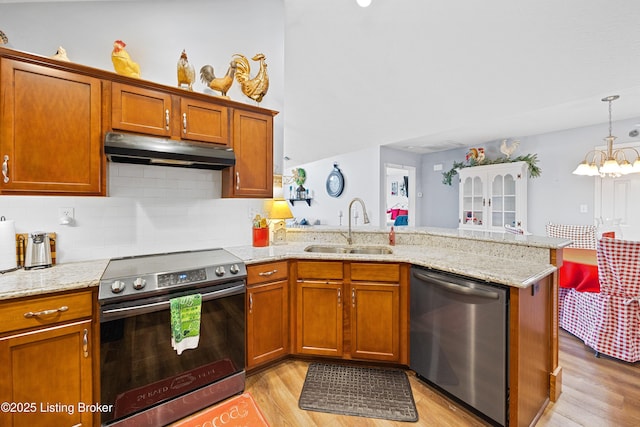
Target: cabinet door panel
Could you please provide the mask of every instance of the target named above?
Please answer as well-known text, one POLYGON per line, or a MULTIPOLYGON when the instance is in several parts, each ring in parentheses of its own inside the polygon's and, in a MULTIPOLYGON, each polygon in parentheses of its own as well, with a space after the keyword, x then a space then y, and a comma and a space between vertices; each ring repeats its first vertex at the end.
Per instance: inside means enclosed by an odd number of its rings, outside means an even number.
POLYGON ((0 412, 0 425, 15 427, 44 427, 55 426, 92 425, 92 415, 91 411, 80 412, 78 406, 80 402, 89 404, 94 401, 92 394, 92 366, 91 349, 85 346, 85 340, 90 343, 91 322, 90 320, 7 337, 0 340, 0 364, 3 368, 3 373, 0 377, 0 402, 31 402, 35 403, 34 412, 0 412), (52 407, 47 405, 61 405, 52 407))
POLYGON ((170 125, 171 117, 171 96, 167 93, 116 83, 112 83, 112 129, 130 131, 167 137, 171 135, 170 125))
POLYGON ((400 299, 399 285, 369 284, 352 284, 351 289, 351 305, 352 345, 351 353, 353 357, 377 360, 397 361, 399 357, 399 319, 400 299))
POLYGON ((103 182, 101 124, 101 83, 99 79, 12 60, 2 59, 0 89, 2 94, 0 138, 0 156, 7 156, 8 182, 0 184, 2 193, 68 193, 101 194, 103 182))
POLYGON ((248 299, 247 316, 247 363, 249 368, 288 354, 288 294, 287 290, 288 282, 284 280, 257 286, 250 286, 247 290, 248 299))
POLYGON ((232 145, 236 155, 236 166, 223 170, 223 197, 264 197, 271 198, 273 194, 273 119, 271 115, 235 110, 233 116, 233 128, 232 145))
POLYGON ((227 108, 200 101, 183 98, 181 98, 181 138, 186 139, 209 142, 224 145, 229 145, 229 120, 227 108))
POLYGON ((340 283, 319 283, 299 282, 297 292, 297 353, 332 356, 341 356, 343 352, 342 286, 340 283))

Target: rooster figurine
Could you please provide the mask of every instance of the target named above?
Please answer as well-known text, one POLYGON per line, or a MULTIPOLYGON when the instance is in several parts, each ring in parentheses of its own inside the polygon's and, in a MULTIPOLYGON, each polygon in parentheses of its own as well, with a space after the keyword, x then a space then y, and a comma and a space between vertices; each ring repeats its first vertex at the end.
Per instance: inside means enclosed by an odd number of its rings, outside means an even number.
POLYGON ((507 139, 503 140, 500 147, 500 151, 505 155, 508 160, 513 153, 514 153, 518 146, 519 146, 520 142, 519 140, 514 140, 512 144, 509 146, 507 146, 507 139))
POLYGON ((476 164, 484 162, 485 156, 484 148, 480 147, 481 148, 470 148, 468 153, 466 155, 466 161, 468 162, 471 160, 475 162, 476 164))
POLYGON ((193 91, 193 84, 195 80, 195 70, 193 66, 188 61, 187 55, 185 50, 183 50, 177 65, 177 71, 178 87, 182 88, 184 84, 187 85, 188 90, 193 91))
POLYGON ((200 70, 201 81, 207 85, 211 89, 221 93, 221 97, 228 99, 227 93, 233 82, 237 67, 236 61, 232 60, 227 71, 225 76, 217 78, 215 77, 214 68, 210 65, 203 66, 200 70))
POLYGON ((133 77, 140 78, 140 68, 138 64, 132 60, 125 49, 126 45, 122 40, 116 40, 113 45, 112 60, 115 70, 118 74, 133 77))
POLYGON ((61 46, 59 46, 55 54, 51 56, 50 57, 50 58, 68 62, 70 62, 65 49, 61 46))
POLYGON ((269 87, 269 80, 266 69, 267 65, 265 62, 266 57, 263 53, 258 53, 251 59, 254 61, 260 61, 260 66, 259 71, 253 79, 250 78, 250 65, 248 59, 244 56, 240 54, 235 54, 234 57, 237 63, 236 81, 241 85, 242 92, 248 97, 260 103, 267 92, 269 87))

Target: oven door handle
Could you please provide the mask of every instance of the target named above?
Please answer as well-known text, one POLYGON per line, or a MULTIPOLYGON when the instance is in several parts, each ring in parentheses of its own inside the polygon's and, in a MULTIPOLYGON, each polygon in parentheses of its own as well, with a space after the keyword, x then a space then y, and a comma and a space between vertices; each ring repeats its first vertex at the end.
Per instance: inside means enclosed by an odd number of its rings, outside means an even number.
MULTIPOLYGON (((131 306, 103 309, 101 313, 101 321, 110 320, 158 311, 170 308, 170 299, 144 304, 136 304, 131 306)), ((245 285, 243 284, 224 289, 206 293, 202 293, 202 302, 218 299, 244 293, 245 291, 245 285)), ((195 294, 198 292, 194 292, 191 294, 195 294)))

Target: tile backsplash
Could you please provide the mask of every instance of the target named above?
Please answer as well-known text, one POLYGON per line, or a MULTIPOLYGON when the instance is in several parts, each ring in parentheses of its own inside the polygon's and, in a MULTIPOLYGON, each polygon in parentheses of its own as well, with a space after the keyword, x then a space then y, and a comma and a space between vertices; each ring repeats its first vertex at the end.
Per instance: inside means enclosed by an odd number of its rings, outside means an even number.
POLYGON ((0 196, 0 215, 14 220, 17 233, 44 231, 57 232, 57 254, 59 263, 151 253, 251 244, 251 220, 256 213, 262 211, 263 199, 221 199, 221 172, 170 167, 121 164, 108 162, 108 197, 8 196, 0 196), (72 226, 59 225, 58 210, 63 207, 74 207, 75 222, 72 226))

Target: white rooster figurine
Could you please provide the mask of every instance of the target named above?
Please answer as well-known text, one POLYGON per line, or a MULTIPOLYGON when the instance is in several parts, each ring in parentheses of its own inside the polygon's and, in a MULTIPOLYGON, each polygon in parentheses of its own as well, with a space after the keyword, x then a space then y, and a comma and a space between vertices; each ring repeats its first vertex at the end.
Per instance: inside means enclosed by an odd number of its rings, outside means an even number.
POLYGON ((188 62, 188 58, 185 50, 183 50, 181 54, 180 58, 177 64, 177 73, 178 87, 182 88, 184 84, 187 85, 188 90, 193 91, 193 84, 196 78, 195 75, 195 69, 193 65, 188 62))
POLYGON ((520 142, 519 140, 514 140, 511 145, 507 146, 507 139, 504 139, 501 144, 500 149, 501 152, 505 155, 507 159, 514 153, 518 146, 519 146, 520 142))
POLYGON ((51 56, 50 57, 50 58, 68 62, 70 62, 65 49, 61 46, 59 46, 55 54, 51 56))

